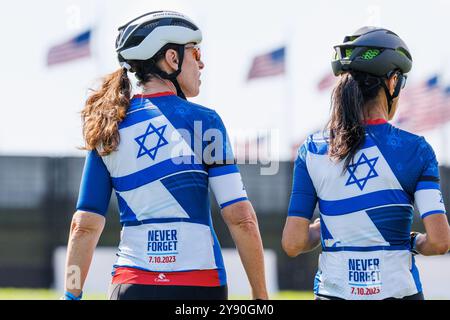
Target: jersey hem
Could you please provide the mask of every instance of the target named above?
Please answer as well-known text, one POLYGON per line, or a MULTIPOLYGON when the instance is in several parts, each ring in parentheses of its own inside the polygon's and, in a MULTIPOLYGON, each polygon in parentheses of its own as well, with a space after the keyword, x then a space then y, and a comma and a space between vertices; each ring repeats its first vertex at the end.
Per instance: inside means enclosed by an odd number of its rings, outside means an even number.
POLYGON ((222 210, 223 209, 226 207, 239 202, 243 201, 247 201, 249 199, 246 197, 241 197, 243 198, 236 199, 225 203, 220 206, 222 210))
POLYGON ((433 210, 435 211, 430 211, 421 215, 422 220, 423 219, 428 216, 438 214, 444 214, 445 216, 446 212, 445 211, 439 210, 433 210))
POLYGON ((135 284, 148 285, 171 286, 190 286, 213 287, 217 287, 222 285, 219 276, 219 269, 184 271, 166 272, 162 271, 158 272, 148 271, 131 267, 124 267, 118 266, 113 273, 112 284, 135 284))

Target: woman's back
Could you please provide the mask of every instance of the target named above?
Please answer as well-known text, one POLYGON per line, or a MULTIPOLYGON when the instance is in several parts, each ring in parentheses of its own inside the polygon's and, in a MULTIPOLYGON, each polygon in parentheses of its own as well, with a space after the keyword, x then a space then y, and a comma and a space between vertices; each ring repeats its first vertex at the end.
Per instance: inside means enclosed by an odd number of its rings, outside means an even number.
POLYGON ((120 141, 117 150, 100 158, 96 153, 91 153, 87 160, 91 165, 85 167, 92 173, 85 173, 78 206, 78 210, 103 213, 101 208, 107 208, 111 189, 115 191, 118 201, 121 221, 123 227, 116 266, 116 275, 123 277, 129 270, 122 269, 128 267, 157 272, 180 272, 196 270, 207 270, 201 273, 202 281, 192 273, 181 282, 185 285, 196 285, 200 282, 212 285, 223 285, 227 282, 219 245, 211 221, 209 194, 210 183, 220 205, 225 206, 230 202, 246 198, 245 191, 241 189, 240 194, 236 194, 236 188, 228 188, 227 179, 233 175, 239 175, 222 121, 215 111, 191 103, 172 94, 163 93, 154 95, 135 96, 132 100, 124 121, 119 124, 120 141), (208 132, 216 139, 215 150, 212 156, 207 150, 211 143, 207 136, 208 132), (99 175, 110 178, 93 181, 99 175), (98 196, 94 203, 92 197, 92 193, 98 196))
POLYGON ((316 293, 349 299, 377 299, 408 296, 422 291, 419 276, 410 251, 410 233, 415 201, 422 217, 438 212, 446 212, 443 203, 434 199, 440 196, 438 166, 432 149, 424 139, 396 128, 384 121, 374 121, 365 126, 366 135, 364 144, 356 153, 351 163, 344 169, 345 161, 332 161, 328 154, 328 139, 321 134, 311 135, 300 149, 296 163, 293 194, 289 215, 309 218, 313 217, 310 208, 318 202, 321 218, 322 246, 323 252, 320 259, 315 288, 316 293), (295 179, 302 180, 296 183, 295 179))

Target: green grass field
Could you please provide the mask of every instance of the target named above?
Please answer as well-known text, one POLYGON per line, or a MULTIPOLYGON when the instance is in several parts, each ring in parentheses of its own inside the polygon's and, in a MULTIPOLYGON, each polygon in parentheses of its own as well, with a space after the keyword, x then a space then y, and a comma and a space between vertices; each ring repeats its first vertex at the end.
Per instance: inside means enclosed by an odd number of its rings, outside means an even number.
MULTIPOLYGON (((44 289, 26 289, 4 288, 0 288, 0 300, 58 300, 62 293, 54 290, 44 289)), ((276 300, 313 300, 313 292, 289 291, 282 291, 276 295, 271 297, 271 299, 276 300)), ((106 294, 88 294, 83 297, 83 300, 106 300, 106 294)), ((233 300, 246 300, 250 297, 241 296, 231 296, 230 299, 233 300)))

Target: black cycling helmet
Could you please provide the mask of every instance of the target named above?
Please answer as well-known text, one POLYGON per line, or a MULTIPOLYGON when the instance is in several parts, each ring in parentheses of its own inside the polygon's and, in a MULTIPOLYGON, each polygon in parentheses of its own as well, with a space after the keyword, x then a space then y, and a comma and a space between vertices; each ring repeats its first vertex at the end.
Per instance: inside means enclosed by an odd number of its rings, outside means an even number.
POLYGON ((181 68, 184 57, 184 45, 191 43, 199 44, 202 40, 202 35, 201 31, 190 18, 180 13, 172 11, 154 11, 136 18, 119 28, 119 34, 116 41, 116 51, 118 55, 118 59, 121 66, 131 71, 130 61, 144 61, 145 72, 157 74, 163 78, 171 81, 176 87, 178 96, 185 99, 184 94, 181 89, 176 78, 181 72, 181 68), (157 60, 167 49, 172 47, 176 48, 179 56, 178 70, 170 74, 159 69, 156 64, 157 60))
POLYGON ((405 85, 406 78, 405 74, 411 70, 412 66, 412 58, 409 50, 406 44, 398 35, 391 31, 386 29, 374 27, 364 27, 359 29, 352 35, 345 37, 343 43, 335 46, 334 45, 335 53, 332 63, 333 72, 337 76, 345 72, 357 72, 367 74, 367 78, 375 78, 378 84, 384 88, 388 102, 388 112, 390 112, 393 100, 399 95, 400 91, 405 85), (390 78, 394 73, 398 74, 399 79, 393 94, 391 95, 385 83, 384 79, 390 78))
POLYGON ((412 67, 412 58, 409 49, 403 40, 396 34, 390 30, 373 27, 364 27, 359 29, 352 35, 345 37, 343 43, 338 45, 334 46, 336 53, 332 65, 333 71, 336 76, 347 71, 357 71, 367 73, 379 77, 384 77, 394 70, 398 70, 403 74, 408 73, 412 67))

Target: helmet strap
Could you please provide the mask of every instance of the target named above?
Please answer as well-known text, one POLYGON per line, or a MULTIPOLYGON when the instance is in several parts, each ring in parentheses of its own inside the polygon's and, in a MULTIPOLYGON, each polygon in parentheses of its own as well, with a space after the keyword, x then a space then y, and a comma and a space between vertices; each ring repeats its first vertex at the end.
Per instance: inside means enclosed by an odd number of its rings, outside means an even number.
POLYGON ((384 89, 386 96, 388 104, 388 116, 390 113, 392 108, 393 100, 397 97, 399 96, 401 89, 403 75, 399 73, 398 76, 398 80, 395 87, 394 92, 391 96, 390 91, 385 83, 384 79, 383 81, 382 79, 381 84, 384 89))
MULTIPOLYGON (((177 80, 178 75, 182 72, 182 66, 184 59, 184 46, 180 46, 177 50, 178 55, 179 59, 178 68, 177 70, 170 74, 160 69, 156 64, 155 59, 151 58, 145 61, 142 61, 143 65, 144 73, 152 73, 157 75, 164 79, 171 81, 175 87, 177 92, 177 96, 185 100, 187 99, 181 88, 177 80)), ((128 62, 119 55, 119 59, 125 69, 128 65, 129 66, 128 62)))
POLYGON ((184 46, 180 46, 177 51, 178 53, 179 58, 178 69, 174 72, 170 74, 161 70, 155 65, 154 64, 155 73, 162 77, 163 78, 168 80, 172 82, 174 85, 177 91, 177 96, 185 100, 186 100, 186 97, 181 88, 176 78, 178 77, 182 70, 181 67, 183 63, 184 59, 184 46))

